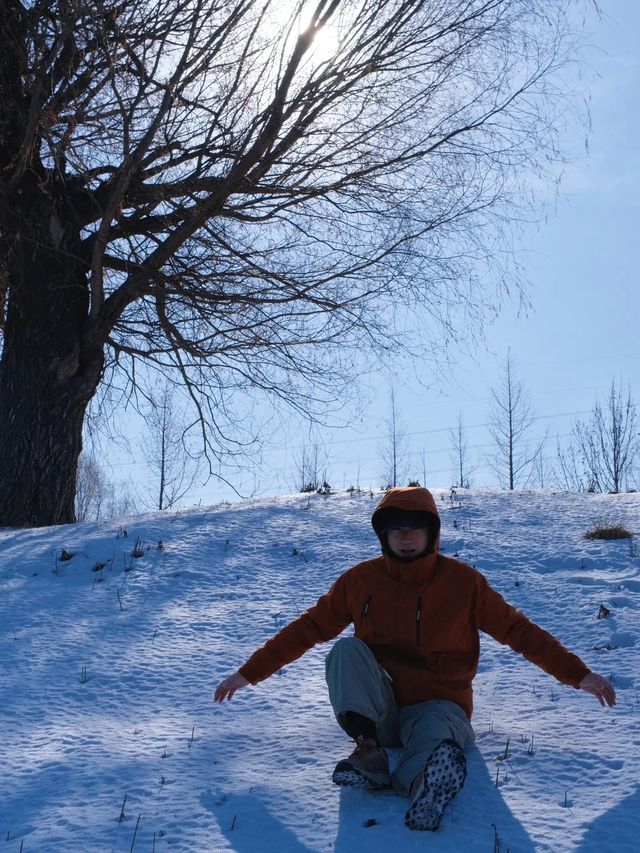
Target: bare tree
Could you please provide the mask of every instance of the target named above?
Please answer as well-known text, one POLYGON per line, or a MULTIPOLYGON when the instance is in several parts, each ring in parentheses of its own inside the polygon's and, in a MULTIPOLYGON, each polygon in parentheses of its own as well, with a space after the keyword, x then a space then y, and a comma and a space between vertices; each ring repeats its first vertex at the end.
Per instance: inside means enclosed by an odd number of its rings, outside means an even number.
POLYGON ((98 388, 114 387, 134 401, 141 362, 185 386, 201 428, 201 447, 213 467, 225 454, 243 446, 241 408, 251 392, 312 414, 347 395, 360 355, 406 346, 405 334, 394 334, 394 306, 407 305, 419 328, 432 330, 424 346, 435 344, 438 327, 449 337, 458 316, 475 329, 492 297, 479 289, 478 280, 501 282, 509 242, 505 228, 529 174, 555 176, 558 94, 566 82, 559 73, 574 43, 566 15, 571 0, 320 0, 283 3, 278 0, 158 0, 1 0, 0 5, 0 309, 0 525, 42 525, 73 521, 76 474, 85 413, 98 388))
POLYGON ((106 512, 104 517, 110 519, 121 516, 134 515, 139 511, 138 506, 138 500, 135 494, 135 490, 130 483, 121 483, 113 487, 113 491, 108 500, 106 512))
POLYGON ((533 409, 521 381, 517 378, 514 361, 509 350, 502 371, 502 377, 498 387, 491 389, 493 403, 489 416, 489 430, 497 451, 489 458, 489 463, 497 475, 501 486, 513 490, 516 486, 528 483, 533 473, 535 464, 542 451, 546 438, 532 443, 529 439, 530 429, 534 422, 533 409))
POLYGON ((78 460, 75 506, 76 519, 80 522, 95 520, 100 520, 104 514, 104 509, 111 496, 112 488, 103 470, 96 460, 94 456, 83 452, 78 460))
POLYGON ((540 445, 540 451, 534 459, 532 464, 531 485, 541 489, 549 488, 555 476, 555 470, 553 464, 544 451, 548 436, 546 433, 540 445))
POLYGON ((426 487, 428 485, 429 479, 427 460, 428 458, 427 450, 424 446, 420 452, 419 458, 420 462, 420 466, 422 478, 422 485, 426 487))
POLYGON ((298 456, 294 460, 296 468, 296 488, 302 492, 312 492, 330 488, 327 480, 326 459, 323 453, 321 462, 321 451, 319 442, 315 441, 308 445, 305 441, 298 456))
POLYGON ((567 491, 582 492, 589 490, 590 486, 587 480, 579 448, 575 439, 575 432, 572 431, 567 442, 561 443, 559 437, 556 438, 556 463, 554 467, 555 477, 559 487, 567 491))
POLYGON ((589 420, 585 422, 578 421, 573 428, 573 438, 579 451, 589 489, 593 491, 618 493, 628 488, 634 473, 634 468, 640 455, 640 443, 635 406, 629 390, 625 399, 621 389, 616 387, 614 377, 611 384, 607 401, 604 407, 597 401, 589 420))
POLYGON ((153 504, 160 510, 171 508, 190 491, 198 474, 198 459, 189 449, 188 428, 175 398, 175 393, 170 383, 164 381, 149 396, 149 404, 145 420, 146 426, 146 435, 143 447, 153 483, 153 504))
POLYGON ((76 520, 82 522, 108 519, 117 516, 134 514, 137 510, 137 504, 131 487, 126 487, 121 484, 117 485, 110 479, 104 469, 98 462, 94 453, 83 452, 78 461, 75 503, 76 520))
POLYGON ((389 488, 405 484, 408 475, 409 463, 408 442, 405 428, 397 405, 395 392, 392 386, 390 393, 388 415, 385 421, 385 438, 381 448, 381 452, 383 467, 383 487, 389 488))
POLYGON ((471 484, 471 476, 474 470, 469 463, 468 447, 465 429, 463 422, 462 414, 459 412, 456 425, 449 433, 452 452, 451 451, 452 461, 454 466, 455 478, 454 486, 461 488, 470 488, 471 484))

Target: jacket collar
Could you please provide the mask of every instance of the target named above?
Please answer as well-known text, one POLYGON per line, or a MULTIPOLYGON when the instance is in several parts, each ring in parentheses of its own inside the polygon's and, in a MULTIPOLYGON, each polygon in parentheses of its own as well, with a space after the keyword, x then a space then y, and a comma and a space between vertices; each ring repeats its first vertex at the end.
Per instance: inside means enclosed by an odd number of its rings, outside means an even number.
POLYGON ((431 579, 433 576, 437 567, 438 557, 437 553, 432 553, 413 561, 407 563, 396 560, 387 553, 383 553, 383 559, 387 573, 396 579, 408 584, 422 584, 431 579))

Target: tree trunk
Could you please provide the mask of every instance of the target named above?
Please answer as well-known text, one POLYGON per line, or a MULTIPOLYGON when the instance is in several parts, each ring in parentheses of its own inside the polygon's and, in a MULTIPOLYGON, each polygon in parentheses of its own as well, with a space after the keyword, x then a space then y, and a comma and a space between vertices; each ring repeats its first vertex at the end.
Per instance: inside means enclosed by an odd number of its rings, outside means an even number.
POLYGON ((82 429, 86 408, 100 381, 103 365, 103 347, 89 335, 87 269, 80 250, 79 229, 74 225, 71 207, 49 182, 33 180, 30 187, 23 185, 7 228, 9 296, 0 369, 0 526, 41 526, 75 521, 74 501, 78 458, 82 447, 82 429))

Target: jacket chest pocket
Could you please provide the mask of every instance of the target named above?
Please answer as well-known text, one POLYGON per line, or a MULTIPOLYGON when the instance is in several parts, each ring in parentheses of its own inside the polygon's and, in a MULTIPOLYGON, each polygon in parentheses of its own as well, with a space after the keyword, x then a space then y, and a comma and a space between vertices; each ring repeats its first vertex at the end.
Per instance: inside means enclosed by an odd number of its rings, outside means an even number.
POLYGON ((363 598, 359 612, 359 631, 366 636, 384 638, 389 641, 398 643, 403 646, 414 646, 418 648, 424 643, 426 630, 424 622, 422 596, 398 597, 394 600, 391 596, 387 600, 370 594, 363 598))

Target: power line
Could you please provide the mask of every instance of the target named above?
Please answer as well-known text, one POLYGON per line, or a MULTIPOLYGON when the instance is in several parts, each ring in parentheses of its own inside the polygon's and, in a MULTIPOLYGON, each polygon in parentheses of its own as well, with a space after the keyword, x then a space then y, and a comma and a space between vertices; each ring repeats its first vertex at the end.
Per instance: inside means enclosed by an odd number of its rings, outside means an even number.
MULTIPOLYGON (((384 441, 388 439, 388 435, 383 434, 371 436, 361 436, 354 438, 337 439, 327 442, 317 442, 330 447, 375 441, 384 441)), ((574 417, 586 414, 590 414, 592 410, 578 410, 570 412, 555 413, 531 417, 533 421, 542 421, 565 417, 574 417)), ((442 427, 405 433, 407 438, 426 435, 449 434, 458 427, 442 427)), ((148 466, 144 460, 138 461, 128 461, 112 463, 110 467, 117 468, 148 466)), ((282 445, 275 450, 298 451, 304 448, 306 444, 282 445)), ((493 445, 486 443, 467 446, 467 450, 485 450, 493 445)), ((430 456, 447 452, 451 452, 451 448, 432 449, 428 447, 427 451, 430 456)), ((487 428, 489 423, 463 425, 463 430, 487 428)), ((379 457, 367 457, 354 460, 353 464, 364 463, 376 461, 379 457)), ((567 437, 571 433, 562 433, 559 438, 567 437)), ((531 441, 540 441, 541 438, 530 438, 531 441)))

